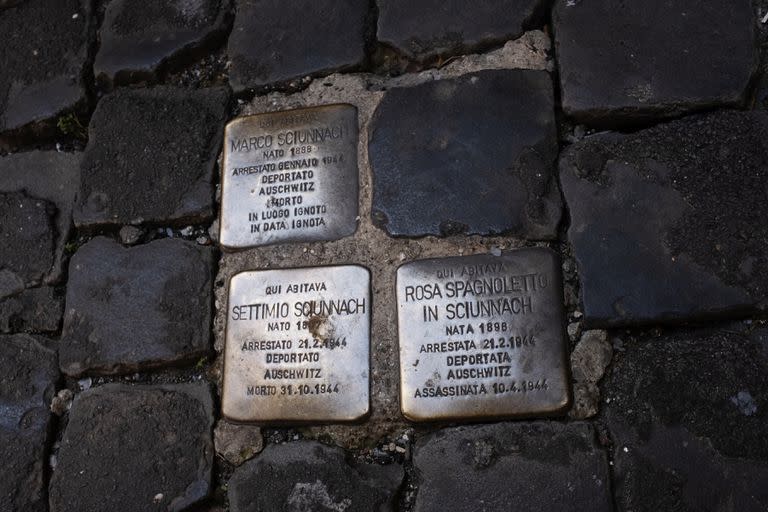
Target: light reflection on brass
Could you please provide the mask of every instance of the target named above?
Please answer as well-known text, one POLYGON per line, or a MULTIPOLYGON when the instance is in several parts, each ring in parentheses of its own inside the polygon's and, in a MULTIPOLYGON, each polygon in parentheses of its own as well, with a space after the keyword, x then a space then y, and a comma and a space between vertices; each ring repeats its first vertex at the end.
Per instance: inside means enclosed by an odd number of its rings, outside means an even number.
POLYGON ((252 271, 236 274, 230 281, 226 334, 223 393, 222 400, 223 416, 232 421, 267 423, 314 423, 356 421, 369 413, 370 274, 363 266, 344 266, 252 271))
POLYGON ((354 234, 358 212, 357 111, 353 105, 338 104, 270 113, 238 118, 228 124, 225 131, 221 185, 222 197, 219 240, 224 249, 236 249, 277 243, 333 240, 354 234))
POLYGON ((558 256, 548 249, 536 248, 505 252, 500 256, 482 255, 424 260, 405 264, 397 270, 397 293, 402 412, 411 421, 424 421, 524 417, 559 414, 568 406, 570 393, 565 344, 563 294, 558 256))

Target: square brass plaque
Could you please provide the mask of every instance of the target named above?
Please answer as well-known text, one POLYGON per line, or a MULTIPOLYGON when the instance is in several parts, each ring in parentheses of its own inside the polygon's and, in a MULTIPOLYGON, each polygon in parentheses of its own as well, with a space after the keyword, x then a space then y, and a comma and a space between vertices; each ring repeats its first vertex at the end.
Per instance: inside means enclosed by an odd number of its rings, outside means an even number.
POLYGON ((228 303, 222 404, 224 417, 234 421, 269 423, 320 422, 338 422, 359 420, 369 413, 370 277, 369 271, 362 266, 338 266, 241 272, 231 278, 228 303))
POLYGON ((243 117, 230 121, 225 130, 223 157, 220 241, 223 248, 236 249, 277 243, 333 240, 354 234, 358 212, 358 183, 357 150, 358 131, 356 106, 337 104, 243 117))
POLYGON ((423 421, 523 417, 558 414, 568 406, 570 396, 566 354, 562 282, 558 257, 547 248, 533 248, 504 253, 500 256, 482 255, 424 260, 402 265, 397 272, 397 290, 401 385, 401 408, 404 416, 413 421, 423 421))

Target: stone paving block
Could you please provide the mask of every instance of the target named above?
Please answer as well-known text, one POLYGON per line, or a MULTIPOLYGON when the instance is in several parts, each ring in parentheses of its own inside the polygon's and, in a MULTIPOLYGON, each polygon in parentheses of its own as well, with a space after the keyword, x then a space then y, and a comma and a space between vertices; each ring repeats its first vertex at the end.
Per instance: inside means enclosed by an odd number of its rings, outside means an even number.
POLYGON ((63 299, 57 296, 52 288, 48 287, 26 289, 4 299, 0 299, 0 332, 53 332, 58 330, 63 313, 63 299))
POLYGON ((22 282, 36 284, 41 282, 44 276, 51 268, 54 262, 54 249, 55 229, 53 219, 55 209, 52 204, 44 200, 32 197, 18 193, 0 193, 0 216, 2 223, 0 230, 0 269, 14 274, 22 282))
POLYGON ((341 510, 345 512, 394 511, 398 492, 405 473, 400 465, 383 465, 350 462, 342 448, 328 446, 314 441, 300 441, 278 445, 270 445, 258 456, 236 469, 229 482, 229 502, 231 512, 288 511, 334 511, 341 510))
POLYGON ((480 0, 469 4, 461 0, 424 0, 416 2, 408 0, 377 0, 378 10, 377 39, 401 52, 410 58, 423 61, 439 56, 444 57, 461 53, 470 53, 520 37, 526 29, 531 26, 537 16, 542 14, 546 3, 539 0, 515 0, 511 2, 498 0, 480 0))
POLYGON ((588 423, 503 423, 446 429, 421 439, 415 444, 414 459, 418 487, 414 512, 442 511, 464 512, 511 510, 592 511, 612 511, 607 454, 596 445, 594 431, 588 423))
POLYGON ((88 45, 87 35, 90 18, 90 2, 83 0, 26 0, 6 9, 0 9, 0 32, 3 40, 0 46, 0 61, 2 68, 0 75, 0 133, 18 129, 33 123, 52 119, 62 112, 73 108, 86 100, 84 74, 88 45))
MULTIPOLYGON (((59 282, 62 276, 64 247, 69 237, 72 221, 72 211, 79 186, 80 166, 82 157, 81 153, 67 153, 51 151, 33 151, 14 154, 0 158, 0 194, 18 192, 51 203, 56 209, 52 216, 55 230, 54 260, 43 276, 43 281, 47 283, 59 282)), ((28 226, 33 229, 39 229, 39 226, 28 226)), ((0 298, 4 294, 0 290, 0 298)), ((32 264, 38 265, 39 261, 32 264)))
POLYGON ((553 24, 564 112, 581 122, 602 125, 612 125, 675 116, 695 110, 723 106, 741 106, 746 103, 748 88, 759 63, 753 11, 750 0, 704 0, 696 2, 669 2, 665 0, 649 0, 642 2, 618 2, 614 0, 594 0, 586 1, 558 0, 553 12, 553 24))
POLYGON ((99 226, 145 223, 158 223, 180 225, 200 223, 211 219, 213 214, 213 174, 221 144, 229 97, 227 89, 219 88, 190 91, 171 87, 157 87, 143 90, 121 89, 101 99, 89 124, 89 142, 84 155, 79 202, 74 213, 75 224, 79 227, 91 228, 99 226))
POLYGON ((211 490, 213 455, 212 431, 213 423, 213 401, 207 383, 170 385, 140 386, 109 384, 85 391, 75 399, 57 457, 58 463, 53 473, 50 488, 50 512, 68 512, 74 510, 94 512, 129 511, 181 511, 206 498, 211 490))
POLYGON ((176 239, 164 239, 127 249, 109 239, 100 237, 92 240, 80 248, 71 260, 60 354, 61 369, 66 375, 127 373, 196 360, 205 355, 209 349, 212 298, 212 250, 187 241, 176 239))
POLYGON ((223 38, 231 27, 231 16, 232 6, 230 0, 173 0, 165 2, 146 2, 139 0, 113 0, 108 3, 99 35, 100 43, 93 70, 98 81, 106 85, 156 79, 157 73, 175 61, 187 59, 197 53, 201 53, 223 38))
POLYGON ((360 65, 365 58, 365 36, 368 12, 368 2, 357 0, 294 0, 287 2, 280 0, 236 0, 236 17, 228 45, 228 53, 232 64, 230 70, 230 83, 236 94, 248 89, 298 78, 348 69, 360 65))
POLYGON ((42 512, 46 510, 46 492, 44 482, 44 474, 50 419, 49 405, 55 392, 55 385, 59 375, 55 352, 43 345, 42 340, 29 335, 20 334, 11 336, 0 335, 0 456, 3 462, 0 466, 0 510, 12 512, 42 512))
POLYGON ((369 148, 369 155, 374 175, 372 221, 392 236, 407 236, 504 233, 530 239, 554 239, 561 214, 561 201, 554 172, 558 149, 553 108, 552 80, 545 71, 503 70, 473 73, 454 79, 431 82, 412 87, 389 89, 373 116, 369 148))
POLYGON ((645 511, 680 510, 733 511, 754 512, 768 510, 768 404, 768 328, 750 331, 751 326, 735 324, 713 329, 665 332, 660 336, 641 336, 637 339, 625 340, 604 390, 607 424, 614 442, 614 469, 617 503, 622 510, 645 511))
POLYGON ((711 316, 740 314, 765 310, 768 305, 768 275, 764 271, 768 262, 768 202, 765 197, 768 180, 768 112, 723 112, 692 116, 629 135, 607 134, 594 136, 570 147, 560 158, 561 185, 570 210, 571 222, 568 234, 579 267, 585 322, 589 325, 623 325, 694 320, 711 316))

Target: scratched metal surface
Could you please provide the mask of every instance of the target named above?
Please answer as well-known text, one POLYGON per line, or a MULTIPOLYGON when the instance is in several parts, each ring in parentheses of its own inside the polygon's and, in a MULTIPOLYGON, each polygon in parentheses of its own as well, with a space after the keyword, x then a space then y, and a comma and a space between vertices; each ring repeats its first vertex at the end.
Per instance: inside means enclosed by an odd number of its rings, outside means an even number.
POLYGON ((231 278, 228 303, 222 405, 223 415, 232 421, 266 423, 312 423, 356 421, 369 413, 370 335, 370 272, 362 266, 339 266, 240 272, 231 278))
POLYGON ((402 413, 411 421, 464 420, 509 417, 526 417, 558 414, 568 406, 570 395, 565 340, 561 277, 558 257, 548 249, 534 248, 503 253, 499 256, 485 255, 430 259, 405 264, 397 270, 397 294, 402 413))
POLYGON ((225 250, 233 250, 278 243, 335 240, 353 234, 357 226, 359 189, 357 158, 358 127, 356 107, 345 103, 240 117, 230 122, 225 129, 221 183, 220 243, 225 250))

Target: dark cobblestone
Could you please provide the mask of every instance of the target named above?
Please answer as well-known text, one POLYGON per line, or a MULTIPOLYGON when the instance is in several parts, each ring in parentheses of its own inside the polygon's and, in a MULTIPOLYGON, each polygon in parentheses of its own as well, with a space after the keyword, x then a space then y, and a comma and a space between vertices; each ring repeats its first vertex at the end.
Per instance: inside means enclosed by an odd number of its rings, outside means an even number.
POLYGON ((693 4, 651 0, 641 2, 617 2, 613 0, 558 0, 553 12, 553 22, 564 112, 581 122, 602 125, 611 125, 677 116, 687 112, 721 106, 745 106, 748 88, 758 64, 758 56, 754 17, 750 0, 703 0, 693 4))
POLYGON ((751 326, 735 325, 722 328, 667 332, 657 337, 645 335, 625 343, 605 390, 607 408, 605 416, 615 444, 615 471, 618 503, 623 510, 644 511, 672 510, 743 511, 762 511, 768 508, 768 413, 768 386, 764 377, 768 372, 768 329, 752 330, 751 326))
POLYGON ((211 249, 176 239, 163 239, 132 248, 124 248, 114 241, 104 238, 96 238, 81 247, 71 260, 60 354, 62 372, 73 377, 83 374, 121 374, 198 360, 209 352, 211 316, 213 255, 211 249))
POLYGON ((89 2, 85 0, 25 0, 10 8, 0 10, 0 31, 3 41, 0 45, 0 61, 2 68, 0 75, 0 133, 27 127, 31 124, 51 120, 64 111, 75 108, 86 101, 84 75, 88 43, 87 37, 90 20, 89 2))
POLYGON ((44 470, 46 463, 46 441, 48 437, 51 417, 48 407, 55 392, 55 385, 59 375, 54 351, 45 347, 42 339, 23 334, 11 336, 0 335, 0 456, 4 462, 0 466, 0 509, 9 512, 42 512, 46 510, 46 492, 44 478, 44 470))
POLYGON ((112 0, 107 6, 100 32, 100 44, 94 67, 96 80, 110 88, 114 83, 126 83, 146 80, 155 81, 158 72, 195 55, 204 53, 208 47, 222 40, 230 28, 232 5, 230 0, 202 0, 194 2, 187 0, 175 0, 164 2, 147 2, 132 0, 112 0))
POLYGON ((153 386, 135 386, 108 384, 82 393, 75 400, 69 415, 69 421, 57 456, 58 462, 50 486, 50 512, 65 512, 79 510, 93 512, 111 512, 117 510, 156 511, 181 511, 207 497, 211 489, 213 446, 211 435, 213 424, 213 402, 207 384, 192 384, 153 386))
POLYGON ((38 285, 53 265, 55 230, 52 218, 55 210, 52 204, 46 201, 18 193, 0 193, 0 218, 4 219, 0 232, 0 269, 14 274, 26 285, 38 285))
POLYGON ((469 4, 460 0, 424 0, 415 2, 408 0, 377 0, 378 12, 377 39, 401 52, 410 58, 420 61, 426 61, 438 57, 443 58, 462 53, 470 53, 520 37, 538 15, 543 14, 545 1, 537 0, 515 0, 511 2, 498 0, 480 0, 469 4))
POLYGON ((64 304, 62 298, 58 296, 51 287, 38 287, 24 290, 14 295, 0 300, 0 332, 54 332, 58 330, 61 322, 64 304))
POLYGON ((347 69, 360 65, 365 57, 365 35, 368 12, 368 2, 357 0, 294 0, 287 2, 280 0, 235 0, 237 12, 228 48, 229 57, 232 62, 230 70, 230 82, 235 93, 293 79, 347 69))
POLYGON ((350 462, 342 449, 308 441, 300 441, 279 445, 270 445, 259 455, 236 470, 229 483, 229 501, 232 512, 254 512, 271 510, 308 511, 342 510, 346 512, 393 511, 397 493, 404 476, 402 467, 395 464, 384 466, 372 464, 350 462))
MULTIPOLYGON (((53 224, 53 239, 55 244, 53 248, 54 259, 45 270, 42 280, 47 283, 59 282, 62 278, 64 249, 69 236, 72 222, 72 212, 79 183, 81 154, 75 153, 61 153, 50 151, 34 151, 10 155, 0 158, 0 193, 20 193, 52 204, 56 208, 51 213, 53 224)), ((27 229, 40 229, 40 226, 29 225, 27 229)), ((33 266, 41 264, 38 262, 30 262, 33 266)))
POLYGON ((455 79, 435 81, 413 87, 389 89, 373 116, 369 148, 369 154, 374 175, 373 222, 391 235, 408 236, 506 233, 528 239, 551 239, 555 237, 561 214, 561 204, 554 172, 557 149, 551 81, 547 73, 538 71, 506 70, 475 73, 455 79))
POLYGON ((156 87, 145 90, 122 89, 105 97, 100 101, 89 126, 89 142, 84 155, 79 203, 74 213, 75 225, 84 228, 144 223, 161 223, 165 225, 187 225, 211 220, 213 213, 213 177, 228 107, 229 93, 222 88, 191 91, 168 87, 156 87))
POLYGON ((446 429, 418 441, 414 453, 414 460, 419 486, 414 508, 414 512, 443 511, 467 512, 508 510, 612 511, 607 455, 597 445, 592 427, 584 423, 501 423, 492 425, 446 429))
POLYGON ((711 316, 757 312, 768 307, 768 279, 762 270, 768 263, 768 204, 765 199, 768 180, 768 112, 724 112, 689 117, 630 135, 607 134, 590 137, 568 149, 561 158, 561 182, 571 216, 569 235, 579 267, 586 323, 593 325, 616 325, 693 320, 711 316))

